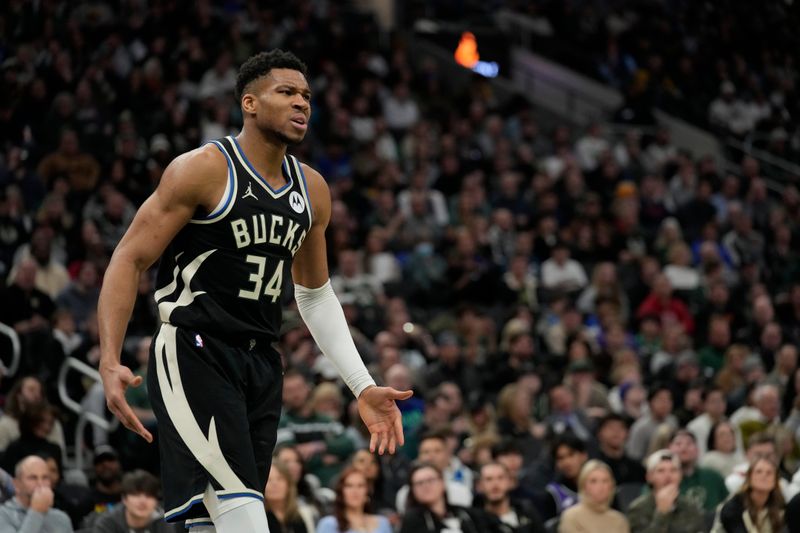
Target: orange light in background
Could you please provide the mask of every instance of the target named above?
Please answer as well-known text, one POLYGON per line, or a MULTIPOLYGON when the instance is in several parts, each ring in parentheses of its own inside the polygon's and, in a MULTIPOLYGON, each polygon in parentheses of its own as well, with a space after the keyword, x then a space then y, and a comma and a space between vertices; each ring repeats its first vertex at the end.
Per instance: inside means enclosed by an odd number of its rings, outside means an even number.
POLYGON ((477 41, 475 35, 470 32, 463 32, 460 41, 454 55, 455 61, 462 66, 472 69, 478 62, 480 58, 478 51, 477 41))

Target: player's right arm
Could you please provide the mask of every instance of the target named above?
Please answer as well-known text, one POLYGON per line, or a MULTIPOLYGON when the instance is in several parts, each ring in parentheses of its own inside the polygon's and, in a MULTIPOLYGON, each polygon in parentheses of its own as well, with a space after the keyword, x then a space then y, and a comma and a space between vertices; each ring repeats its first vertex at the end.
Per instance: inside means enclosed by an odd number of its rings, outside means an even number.
POLYGON ((126 329, 135 301, 140 276, 158 259, 168 244, 195 213, 199 206, 210 212, 223 194, 227 172, 225 158, 215 146, 207 145, 177 157, 166 169, 156 190, 143 204, 115 250, 105 274, 98 304, 98 315, 101 355, 99 368, 109 409, 129 429, 151 442, 153 438, 133 412, 125 399, 125 391, 128 386, 140 386, 142 377, 134 377, 130 369, 120 364, 120 356, 126 329))

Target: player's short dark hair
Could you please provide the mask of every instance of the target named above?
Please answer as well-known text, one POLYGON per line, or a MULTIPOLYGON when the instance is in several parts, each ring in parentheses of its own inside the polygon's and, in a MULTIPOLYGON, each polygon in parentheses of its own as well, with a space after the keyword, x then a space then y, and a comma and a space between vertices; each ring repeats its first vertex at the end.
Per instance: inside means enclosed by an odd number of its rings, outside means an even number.
POLYGON ((124 475, 121 484, 121 491, 122 495, 128 495, 145 494, 154 498, 158 499, 160 491, 160 484, 158 479, 147 471, 137 469, 124 475))
POLYGON ((236 94, 237 100, 241 98, 248 84, 266 75, 273 69, 289 69, 299 71, 305 76, 307 73, 307 65, 292 53, 279 49, 275 49, 267 52, 261 52, 247 59, 241 66, 237 75, 236 86, 236 94))

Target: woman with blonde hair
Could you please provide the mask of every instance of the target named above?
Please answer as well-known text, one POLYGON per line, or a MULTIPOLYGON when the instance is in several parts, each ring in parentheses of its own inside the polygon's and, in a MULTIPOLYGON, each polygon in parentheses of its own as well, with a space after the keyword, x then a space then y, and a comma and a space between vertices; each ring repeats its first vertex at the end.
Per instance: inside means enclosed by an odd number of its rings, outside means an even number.
POLYGON ((779 483, 780 478, 777 465, 765 457, 757 458, 750 466, 741 489, 719 508, 711 533, 779 533, 784 531, 784 519, 785 503, 779 483))
POLYGON ((569 508, 562 514, 558 529, 559 533, 603 533, 607 532, 628 533, 630 529, 626 517, 621 513, 610 508, 615 492, 615 481, 610 467, 602 461, 592 459, 586 462, 582 468, 578 479, 579 503, 569 508))

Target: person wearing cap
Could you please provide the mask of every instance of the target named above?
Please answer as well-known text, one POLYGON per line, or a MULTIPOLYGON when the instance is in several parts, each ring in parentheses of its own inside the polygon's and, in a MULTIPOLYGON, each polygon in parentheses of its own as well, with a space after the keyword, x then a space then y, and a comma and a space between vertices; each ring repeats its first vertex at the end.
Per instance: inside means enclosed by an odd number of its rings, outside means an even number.
POLYGON ((698 466, 698 448, 695 435, 684 429, 679 429, 672 437, 669 448, 679 459, 682 470, 682 479, 680 485, 680 493, 690 498, 706 511, 712 511, 727 498, 728 494, 723 478, 716 471, 698 466))
POLYGON ((628 424, 623 416, 615 413, 611 413, 599 420, 596 432, 599 450, 596 457, 609 466, 618 485, 626 483, 645 483, 645 471, 641 463, 630 458, 625 452, 625 445, 629 432, 628 424))
POLYGON ((0 533, 72 533, 73 529, 69 516, 64 512, 53 507, 54 499, 49 469, 45 461, 40 457, 32 455, 23 459, 16 465, 14 481, 16 496, 8 500, 0 508, 0 533))
POLYGON ((91 488, 94 510, 81 522, 84 528, 93 526, 100 517, 120 503, 121 499, 121 491, 122 469, 117 451, 109 445, 102 445, 95 448, 93 461, 94 473, 94 482, 91 488))
POLYGON ((646 461, 647 479, 651 491, 634 500, 627 512, 631 530, 640 533, 697 533, 707 531, 702 509, 694 501, 680 494, 679 486, 682 478, 680 461, 676 454, 665 448, 652 453, 646 461))

